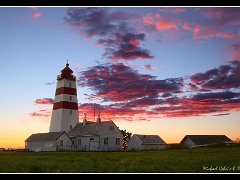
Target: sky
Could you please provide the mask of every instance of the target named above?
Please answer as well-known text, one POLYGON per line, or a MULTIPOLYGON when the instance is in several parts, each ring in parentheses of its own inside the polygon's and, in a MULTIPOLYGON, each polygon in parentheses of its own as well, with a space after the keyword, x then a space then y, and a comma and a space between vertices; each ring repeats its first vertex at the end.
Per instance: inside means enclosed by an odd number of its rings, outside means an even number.
POLYGON ((92 8, 83 7, 0 7, 0 47, 1 51, 0 56, 1 95, 0 112, 0 146, 6 148, 23 148, 25 139, 32 134, 48 132, 49 128, 57 77, 65 66, 67 59, 77 79, 77 91, 79 107, 79 121, 81 122, 85 112, 89 121, 94 121, 94 108, 101 113, 102 121, 113 120, 120 129, 129 131, 134 134, 156 134, 168 143, 179 143, 185 135, 194 134, 223 134, 234 140, 240 137, 240 19, 240 8, 220 7, 99 7, 92 8))

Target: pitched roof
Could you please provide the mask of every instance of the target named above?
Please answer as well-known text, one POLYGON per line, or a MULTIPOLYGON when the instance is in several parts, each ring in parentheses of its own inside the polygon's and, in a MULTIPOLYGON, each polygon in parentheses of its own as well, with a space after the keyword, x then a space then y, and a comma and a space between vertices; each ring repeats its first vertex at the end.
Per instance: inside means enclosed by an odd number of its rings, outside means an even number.
POLYGON ((47 141, 51 141, 56 140, 64 133, 66 132, 50 132, 48 133, 43 133, 33 134, 26 139, 25 142, 34 142, 47 141))
MULTIPOLYGON (((70 137, 80 136, 99 135, 105 134, 107 130, 108 135, 110 133, 116 133, 116 131, 110 131, 110 126, 116 126, 113 121, 104 121, 100 123, 93 122, 89 122, 88 120, 87 124, 83 125, 83 123, 80 123, 75 126, 68 134, 70 137)), ((121 133, 120 130, 119 133, 121 133)))
POLYGON ((209 144, 220 143, 224 142, 233 141, 226 136, 224 135, 186 135, 180 143, 182 143, 188 138, 189 138, 197 145, 204 145, 209 144))
POLYGON ((158 135, 147 135, 133 134, 136 136, 144 143, 142 144, 166 144, 166 142, 161 139, 158 135))

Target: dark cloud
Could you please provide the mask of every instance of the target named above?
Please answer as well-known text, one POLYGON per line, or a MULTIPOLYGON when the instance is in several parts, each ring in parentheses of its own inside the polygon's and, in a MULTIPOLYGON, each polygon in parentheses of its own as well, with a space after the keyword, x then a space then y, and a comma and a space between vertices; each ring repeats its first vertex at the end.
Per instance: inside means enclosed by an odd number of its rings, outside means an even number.
POLYGON ((238 51, 240 50, 240 41, 236 42, 232 45, 233 50, 238 51))
POLYGON ((116 102, 133 100, 137 98, 150 97, 158 96, 161 93, 169 92, 174 93, 179 93, 183 85, 183 78, 172 78, 161 80, 157 80, 156 77, 139 73, 128 66, 126 66, 121 63, 116 63, 118 64, 113 64, 101 65, 93 67, 88 70, 81 73, 78 79, 78 84, 82 86, 86 86, 91 88, 95 92, 95 96, 100 98, 106 101, 112 101, 116 102))
POLYGON ((96 36, 104 36, 117 32, 122 31, 126 31, 128 27, 125 24, 125 19, 130 17, 127 14, 119 12, 115 12, 111 13, 106 9, 108 8, 94 8, 91 7, 87 8, 68 8, 67 12, 67 16, 64 18, 66 22, 75 27, 79 30, 84 33, 89 37, 96 36))
MULTIPOLYGON (((214 113, 218 113, 222 114, 222 112, 236 111, 240 111, 240 101, 239 94, 228 92, 227 93, 223 92, 223 93, 215 93, 198 94, 191 97, 186 97, 179 99, 179 100, 175 105, 163 106, 158 107, 153 110, 156 113, 158 113, 164 117, 172 118, 181 117, 187 117, 202 116, 208 114, 214 113)), ((227 115, 226 112, 225 115, 227 115)))
POLYGON ((156 79, 156 77, 139 73, 128 66, 123 65, 122 63, 98 65, 80 73, 78 80, 79 85, 91 88, 94 92, 93 96, 105 101, 114 103, 107 106, 102 106, 101 108, 105 113, 105 117, 121 118, 126 120, 137 117, 142 116, 153 117, 157 118, 166 117, 170 118, 177 117, 189 117, 200 116, 215 113, 228 115, 225 112, 240 111, 240 93, 236 87, 236 79, 239 78, 240 62, 238 61, 233 61, 228 65, 223 65, 218 68, 212 69, 204 73, 198 73, 190 77, 191 83, 186 84, 183 78, 176 78, 160 80, 156 79), (210 86, 212 81, 218 82, 210 86), (192 91, 188 91, 186 87, 190 87, 192 91), (234 87, 233 91, 230 90, 234 87))
POLYGON ((216 101, 230 99, 235 98, 240 96, 240 94, 239 93, 235 93, 230 91, 226 91, 222 92, 216 92, 204 93, 200 93, 193 96, 192 99, 196 101, 205 101, 218 100, 216 101))
POLYGON ((154 57, 152 55, 151 57, 149 50, 139 47, 140 45, 140 41, 143 41, 145 37, 145 34, 141 33, 137 34, 129 33, 125 33, 127 34, 117 34, 111 39, 100 39, 97 44, 101 44, 106 46, 106 49, 105 56, 113 60, 122 60, 141 59, 150 59, 154 57))
POLYGON ((222 114, 217 114, 211 116, 223 116, 231 114, 229 113, 220 113, 222 114))
POLYGON ((190 77, 191 80, 193 85, 198 86, 202 89, 208 90, 219 89, 239 88, 240 86, 240 62, 238 61, 233 61, 229 64, 231 65, 224 65, 217 68, 212 69, 204 73, 198 73, 190 77))
POLYGON ((97 43, 105 47, 105 51, 104 56, 113 60, 121 60, 144 59, 150 59, 154 57, 150 55, 149 50, 140 47, 140 41, 143 41, 146 35, 142 33, 136 33, 137 31, 135 27, 130 26, 131 23, 128 23, 129 19, 131 19, 131 16, 125 13, 119 12, 109 12, 107 8, 69 8, 67 13, 67 17, 65 17, 65 21, 71 26, 83 33, 88 37, 95 37, 99 38, 97 43))

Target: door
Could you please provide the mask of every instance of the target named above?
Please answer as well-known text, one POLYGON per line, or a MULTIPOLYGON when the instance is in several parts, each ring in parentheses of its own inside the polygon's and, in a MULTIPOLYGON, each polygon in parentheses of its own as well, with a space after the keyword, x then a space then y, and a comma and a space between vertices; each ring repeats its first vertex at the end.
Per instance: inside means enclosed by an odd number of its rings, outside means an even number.
POLYGON ((89 151, 94 151, 95 149, 95 145, 94 141, 90 141, 89 144, 89 151))

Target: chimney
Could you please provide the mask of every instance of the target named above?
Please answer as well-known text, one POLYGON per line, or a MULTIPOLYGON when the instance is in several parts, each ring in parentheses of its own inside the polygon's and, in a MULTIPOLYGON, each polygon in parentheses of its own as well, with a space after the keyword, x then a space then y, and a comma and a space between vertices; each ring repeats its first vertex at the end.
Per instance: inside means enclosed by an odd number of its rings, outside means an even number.
POLYGON ((99 110, 98 115, 98 117, 96 122, 99 123, 101 123, 100 112, 99 110))
POLYGON ((86 113, 84 113, 83 126, 85 126, 87 124, 86 113))

